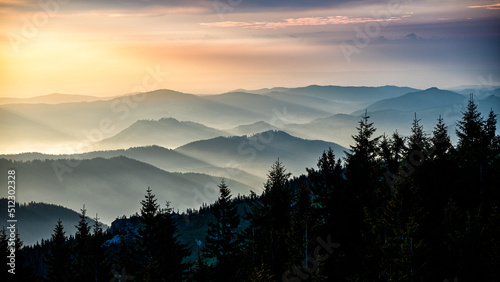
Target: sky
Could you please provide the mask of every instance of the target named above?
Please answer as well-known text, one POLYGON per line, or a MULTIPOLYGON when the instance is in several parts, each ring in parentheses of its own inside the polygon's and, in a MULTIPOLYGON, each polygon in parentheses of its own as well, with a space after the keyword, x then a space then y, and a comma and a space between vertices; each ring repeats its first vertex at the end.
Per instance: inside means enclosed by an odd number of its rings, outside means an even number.
POLYGON ((338 0, 334 1, 260 0, 0 0, 0 97, 30 97, 54 93, 114 96, 139 91, 147 91, 163 88, 198 94, 216 94, 238 89, 258 89, 266 87, 295 87, 311 85, 364 85, 368 86, 389 85, 408 86, 423 89, 431 87, 447 88, 462 85, 500 84, 500 0, 338 0))

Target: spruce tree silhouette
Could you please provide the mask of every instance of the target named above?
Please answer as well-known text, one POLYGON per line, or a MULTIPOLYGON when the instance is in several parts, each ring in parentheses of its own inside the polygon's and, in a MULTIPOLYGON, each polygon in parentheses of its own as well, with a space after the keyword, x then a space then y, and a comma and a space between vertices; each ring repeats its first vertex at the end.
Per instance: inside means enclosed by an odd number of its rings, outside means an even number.
POLYGON ((237 268, 237 254, 239 250, 239 243, 237 231, 240 220, 237 207, 231 199, 231 192, 223 179, 218 186, 219 187, 220 195, 212 210, 213 218, 209 225, 206 238, 206 245, 204 249, 206 256, 216 259, 214 270, 214 279, 217 281, 235 281, 237 268))

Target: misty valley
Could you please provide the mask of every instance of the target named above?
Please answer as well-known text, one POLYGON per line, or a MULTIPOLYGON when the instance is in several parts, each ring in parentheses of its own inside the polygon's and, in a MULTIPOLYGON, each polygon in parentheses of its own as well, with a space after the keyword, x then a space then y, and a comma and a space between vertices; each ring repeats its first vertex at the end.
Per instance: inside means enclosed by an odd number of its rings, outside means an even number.
MULTIPOLYGON (((311 85, 295 88, 240 89, 222 94, 198 95, 163 89, 114 97, 55 94, 31 98, 0 98, 0 183, 10 181, 8 171, 15 171, 17 233, 17 281, 108 281, 127 274, 131 281, 455 281, 494 281, 499 278, 500 250, 497 240, 500 236, 500 136, 497 127, 497 115, 500 111, 500 89, 479 86, 448 89, 418 89, 398 86, 356 87, 311 85)), ((8 213, 0 213, 4 230, 0 237, 3 248, 9 246, 8 213)), ((0 210, 10 209, 8 189, 2 189, 0 210)), ((1 275, 8 277, 8 257, 1 275)))

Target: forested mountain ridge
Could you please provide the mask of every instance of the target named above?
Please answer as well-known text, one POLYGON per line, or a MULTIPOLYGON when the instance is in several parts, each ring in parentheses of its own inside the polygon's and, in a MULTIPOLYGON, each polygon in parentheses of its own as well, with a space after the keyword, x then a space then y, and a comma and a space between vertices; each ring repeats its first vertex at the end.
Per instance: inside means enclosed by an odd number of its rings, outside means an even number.
MULTIPOLYGON (((446 123, 438 116, 432 132, 423 130, 419 119, 415 116, 407 138, 396 133, 380 135, 366 111, 359 121, 349 150, 343 162, 335 155, 340 153, 329 149, 319 155, 316 168, 307 168, 306 174, 293 178, 282 162, 276 160, 269 171, 261 193, 234 200, 231 195, 231 183, 219 182, 219 196, 209 210, 206 203, 197 211, 189 210, 184 214, 176 214, 163 196, 157 198, 149 187, 140 206, 140 215, 132 219, 140 222, 134 230, 121 229, 122 235, 130 234, 129 240, 100 246, 111 260, 99 265, 116 271, 124 268, 139 280, 154 277, 170 276, 172 281, 236 281, 294 281, 298 279, 312 279, 320 281, 354 280, 363 281, 432 281, 490 281, 499 276, 500 249, 496 243, 500 230, 500 180, 497 176, 500 169, 500 136, 496 134, 497 116, 492 110, 488 116, 481 115, 475 102, 471 97, 461 118, 456 122, 456 132, 449 132, 446 123), (205 233, 199 229, 195 247, 190 249, 180 238, 179 230, 180 221, 192 226, 197 214, 210 217, 205 233), (244 215, 236 211, 237 203, 243 200, 246 204, 244 215), (454 145, 450 140, 450 135, 457 135, 458 142, 454 145), (195 261, 185 261, 190 252, 195 261)), ((54 254, 56 250, 76 247, 82 244, 82 237, 64 241, 63 226, 59 223, 53 233, 53 240, 45 246, 53 251, 45 254, 49 257, 46 277, 56 277, 54 254)), ((83 257, 77 254, 75 259, 67 258, 66 268, 76 269, 86 261, 95 261, 95 257, 83 257)), ((89 238, 97 238, 103 245, 110 233, 101 235, 96 232, 89 238)), ((25 255, 42 250, 36 246, 24 249, 25 255)))

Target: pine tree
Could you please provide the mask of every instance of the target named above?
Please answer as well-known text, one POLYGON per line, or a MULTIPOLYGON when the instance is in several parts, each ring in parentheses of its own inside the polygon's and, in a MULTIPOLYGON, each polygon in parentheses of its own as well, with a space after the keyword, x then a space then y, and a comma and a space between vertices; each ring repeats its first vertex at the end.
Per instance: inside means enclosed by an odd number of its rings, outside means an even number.
POLYGON ((466 205, 473 209, 469 209, 470 212, 480 205, 481 198, 483 198, 483 193, 484 189, 483 184, 485 168, 488 151, 485 138, 486 136, 484 120, 478 109, 471 94, 466 110, 463 114, 462 120, 457 122, 457 126, 456 133, 459 139, 457 145, 458 151, 456 155, 460 170, 459 176, 461 185, 457 189, 461 190, 463 196, 457 199, 458 205, 464 207, 466 205))
POLYGON ((59 219, 52 235, 50 243, 50 248, 48 253, 45 258, 45 263, 47 267, 46 280, 53 282, 62 282, 71 281, 74 277, 71 271, 71 259, 70 250, 66 238, 64 228, 60 219, 59 219))
MULTIPOLYGON (((378 234, 383 233, 383 227, 379 221, 381 210, 387 197, 391 194, 390 186, 384 180, 384 167, 377 158, 379 137, 372 137, 376 130, 371 122, 370 124, 368 115, 366 111, 360 120, 357 135, 352 136, 354 140, 354 145, 350 146, 350 152, 346 152, 346 168, 345 175, 347 179, 347 186, 353 193, 352 221, 349 225, 351 237, 348 242, 356 242, 351 252, 357 255, 351 259, 351 265, 363 265, 365 270, 362 274, 362 278, 352 276, 350 279, 356 279, 373 280, 376 274, 378 261, 377 249, 375 245, 375 238, 378 234)), ((338 242, 344 245, 346 242, 338 242)))
POLYGON ((91 241, 92 250, 93 272, 94 281, 106 281, 110 279, 109 274, 109 269, 106 257, 106 251, 102 244, 106 241, 105 240, 102 228, 97 213, 94 219, 93 231, 91 241))
POLYGON ((121 236, 119 244, 116 250, 113 251, 111 265, 112 263, 112 273, 116 275, 117 274, 124 272, 128 273, 132 275, 139 273, 139 264, 143 261, 137 259, 136 255, 133 251, 132 246, 131 248, 132 243, 127 241, 127 236, 121 236))
POLYGON ((145 199, 141 201, 140 219, 143 227, 138 230, 138 242, 139 258, 141 266, 142 266, 141 275, 144 281, 154 281, 160 278, 157 272, 159 272, 159 266, 157 260, 153 256, 155 246, 153 245, 156 240, 154 231, 157 224, 156 218, 159 213, 159 205, 153 194, 149 186, 146 192, 145 199))
POLYGON ((287 172, 281 161, 277 160, 271 167, 267 180, 264 186, 264 191, 261 197, 263 205, 265 209, 265 219, 268 223, 263 226, 267 229, 267 245, 269 248, 267 254, 271 260, 269 264, 274 275, 279 276, 284 272, 285 268, 283 262, 289 258, 287 242, 287 236, 290 224, 291 196, 287 186, 291 173, 287 172))
POLYGON ((178 242, 179 235, 177 225, 172 215, 172 210, 169 206, 168 201, 165 209, 161 209, 149 186, 146 192, 145 199, 141 201, 141 221, 142 227, 138 232, 138 247, 140 263, 142 267, 140 275, 144 281, 181 281, 189 265, 182 260, 189 254, 187 246, 178 242))
POLYGON ((477 158, 477 154, 480 150, 482 143, 482 139, 484 135, 484 120, 477 108, 477 106, 471 94, 466 110, 463 114, 463 119, 457 122, 457 126, 456 133, 459 139, 458 142, 458 150, 464 154, 465 160, 473 161, 477 158))
POLYGON ((92 249, 91 240, 90 227, 87 221, 85 205, 84 205, 79 216, 80 220, 76 226, 74 253, 75 258, 73 267, 74 279, 77 281, 89 281, 92 279, 94 271, 94 264, 92 260, 92 249))
POLYGON ((259 267, 266 266, 265 270, 270 272, 276 277, 280 277, 286 269, 285 263, 289 258, 287 242, 288 242, 288 232, 290 228, 291 198, 290 190, 288 188, 288 181, 291 175, 286 170, 282 163, 278 160, 272 165, 268 175, 268 178, 264 186, 264 190, 259 200, 254 203, 251 210, 250 225, 244 232, 246 244, 245 249, 250 253, 252 265, 254 269, 249 271, 250 276, 256 269, 263 270, 259 267))
POLYGON ((209 224, 209 228, 206 239, 206 252, 207 256, 216 259, 215 272, 215 279, 218 281, 234 281, 237 268, 235 264, 239 246, 237 230, 240 220, 238 213, 237 207, 231 200, 231 192, 224 180, 218 186, 220 190, 220 195, 213 208, 213 214, 214 218, 209 224))
POLYGON ((207 282, 212 281, 213 274, 213 270, 207 263, 208 258, 206 256, 205 252, 203 248, 200 244, 202 243, 198 241, 198 247, 197 258, 193 266, 193 281, 202 282, 207 282))
MULTIPOLYGON (((310 186, 310 191, 313 195, 311 204, 314 209, 311 211, 314 221, 310 223, 311 233, 308 237, 313 239, 318 237, 323 238, 330 236, 334 242, 342 242, 347 244, 353 238, 353 234, 359 235, 359 231, 353 223, 358 219, 353 217, 355 204, 356 200, 352 189, 347 189, 345 180, 343 176, 344 171, 340 159, 336 160, 332 148, 324 152, 317 162, 317 170, 311 168, 307 169, 310 186)), ((328 277, 335 280, 348 275, 348 273, 353 273, 357 272, 356 268, 350 262, 353 256, 351 250, 343 248, 343 243, 340 248, 336 250, 336 253, 325 262, 325 266, 317 270, 328 277)), ((301 188, 303 202, 305 199, 305 187, 301 188)))
MULTIPOLYGON (((412 124, 411 133, 410 137, 408 139, 408 152, 409 156, 412 152, 418 151, 422 151, 422 152, 428 149, 428 138, 426 134, 423 129, 423 127, 420 123, 420 119, 418 119, 416 113, 412 124)), ((414 160, 418 162, 423 162, 424 160, 418 160, 414 160)))
POLYGON ((259 197, 255 192, 251 191, 247 199, 248 206, 245 206, 242 219, 248 223, 246 228, 241 232, 240 241, 242 242, 241 251, 241 266, 239 273, 242 277, 249 277, 256 267, 262 263, 260 252, 262 244, 260 241, 261 237, 259 232, 260 228, 259 224, 263 216, 263 207, 259 197))
POLYGON ((311 232, 314 224, 313 219, 313 210, 311 192, 309 185, 306 182, 305 178, 297 179, 298 182, 293 200, 293 205, 291 218, 290 239, 289 254, 290 252, 290 261, 299 264, 303 262, 305 263, 305 268, 309 268, 313 262, 309 261, 309 257, 315 256, 311 252, 310 247, 310 243, 312 235, 311 232))
POLYGON ((350 152, 346 152, 346 177, 352 189, 354 189, 356 194, 360 199, 362 205, 367 206, 372 206, 371 200, 376 192, 378 179, 382 174, 379 168, 376 158, 378 150, 377 144, 380 137, 371 138, 376 130, 373 125, 369 120, 370 116, 366 112, 359 122, 358 133, 359 134, 352 136, 355 144, 350 146, 350 152))
POLYGON ((181 281, 185 275, 186 272, 192 265, 184 260, 190 254, 190 250, 186 244, 180 243, 179 238, 180 236, 178 227, 173 215, 173 210, 170 206, 170 202, 166 202, 166 208, 160 210, 154 231, 156 235, 155 238, 155 251, 152 256, 156 258, 161 268, 160 273, 161 277, 160 281, 181 281))
POLYGON ((500 144, 495 143, 499 140, 495 138, 496 134, 497 114, 496 115, 492 109, 491 109, 489 113, 488 118, 485 123, 485 139, 484 143, 487 148, 489 149, 488 156, 492 157, 493 156, 498 155, 499 151, 498 145, 500 144))
POLYGON ((448 134, 447 127, 444 122, 442 116, 441 118, 441 114, 438 119, 438 122, 435 127, 433 132, 433 136, 431 138, 432 145, 434 149, 433 154, 434 158, 439 159, 444 158, 448 154, 450 149, 452 149, 452 145, 448 134))
POLYGON ((405 138, 400 136, 400 135, 397 130, 393 133, 392 138, 391 147, 393 154, 394 161, 399 164, 402 160, 404 157, 404 153, 407 149, 405 143, 405 138))

